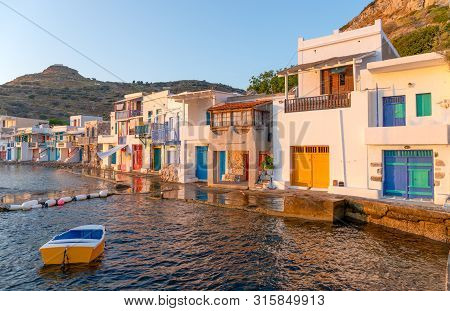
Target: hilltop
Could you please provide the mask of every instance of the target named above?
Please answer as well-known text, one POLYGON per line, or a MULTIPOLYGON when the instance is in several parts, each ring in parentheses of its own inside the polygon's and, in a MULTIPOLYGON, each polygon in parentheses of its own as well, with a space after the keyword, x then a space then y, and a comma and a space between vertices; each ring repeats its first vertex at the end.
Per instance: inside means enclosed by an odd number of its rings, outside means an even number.
POLYGON ((43 119, 56 118, 67 120, 69 115, 84 114, 103 116, 108 118, 114 101, 122 99, 124 94, 139 92, 155 92, 165 90, 169 90, 174 93, 212 89, 223 91, 242 93, 242 90, 227 85, 195 80, 184 80, 169 82, 144 83, 140 81, 131 83, 109 82, 104 82, 91 78, 82 77, 77 70, 58 64, 51 66, 39 73, 23 75, 0 86, 0 114, 6 114, 23 117, 30 117, 43 119))
POLYGON ((450 49, 450 21, 449 0, 375 0, 366 6, 361 13, 340 29, 341 31, 352 30, 373 24, 376 19, 381 19, 383 24, 383 29, 386 34, 393 43, 401 56, 411 55, 435 51, 450 49))

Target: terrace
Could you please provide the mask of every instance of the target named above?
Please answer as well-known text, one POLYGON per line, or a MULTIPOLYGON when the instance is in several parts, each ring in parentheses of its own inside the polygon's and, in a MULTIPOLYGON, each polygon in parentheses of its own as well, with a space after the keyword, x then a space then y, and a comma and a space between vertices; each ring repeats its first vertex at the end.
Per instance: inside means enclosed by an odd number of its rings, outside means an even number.
POLYGON ((285 100, 285 113, 297 112, 310 111, 331 109, 346 108, 351 107, 351 97, 350 92, 346 92, 339 94, 329 94, 317 96, 309 97, 299 97, 285 100))

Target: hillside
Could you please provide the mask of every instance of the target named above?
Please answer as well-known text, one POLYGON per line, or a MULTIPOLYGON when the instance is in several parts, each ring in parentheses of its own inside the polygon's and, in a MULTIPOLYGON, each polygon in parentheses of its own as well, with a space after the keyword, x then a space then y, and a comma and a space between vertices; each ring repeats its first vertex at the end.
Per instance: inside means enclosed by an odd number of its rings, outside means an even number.
POLYGON ((139 92, 152 92, 170 89, 173 94, 185 91, 194 91, 212 89, 223 91, 243 93, 243 91, 226 85, 195 80, 185 80, 169 82, 144 83, 139 81, 135 83, 104 82, 84 77, 74 69, 61 65, 52 65, 40 73, 24 75, 0 86, 0 114, 46 119, 52 118, 67 119, 69 115, 85 114, 109 117, 113 102, 122 99, 124 94, 139 92))
POLYGON ((435 51, 450 49, 450 24, 449 19, 450 15, 449 4, 449 0, 375 0, 366 6, 361 13, 340 29, 342 31, 356 29, 372 24, 377 19, 381 19, 383 23, 383 29, 386 34, 393 43, 401 56, 411 55, 435 51))

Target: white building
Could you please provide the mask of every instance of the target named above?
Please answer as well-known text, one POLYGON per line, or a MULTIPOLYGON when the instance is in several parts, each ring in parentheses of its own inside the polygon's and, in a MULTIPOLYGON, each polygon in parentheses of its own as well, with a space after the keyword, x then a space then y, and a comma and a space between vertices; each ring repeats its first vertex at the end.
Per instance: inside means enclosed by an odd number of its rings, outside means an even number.
POLYGON ((370 62, 395 58, 398 54, 383 32, 379 19, 374 25, 341 33, 337 31, 328 36, 306 40, 298 38, 298 65, 278 73, 283 76, 298 75, 298 96, 288 96, 287 91, 285 97, 275 99, 273 103, 273 151, 275 163, 274 182, 278 188, 321 189, 334 193, 338 193, 377 198, 378 191, 368 189, 367 159, 368 155, 364 140, 364 131, 367 126, 368 110, 367 104, 368 92, 359 92, 361 85, 361 70, 365 69, 370 62))
POLYGON ((34 127, 42 125, 48 124, 48 121, 44 120, 24 118, 17 117, 11 116, 6 116, 2 115, 0 118, 0 160, 12 161, 16 161, 18 155, 15 144, 15 140, 17 131, 20 128, 34 127))
POLYGON ((50 159, 53 160, 63 162, 68 162, 72 163, 81 161, 81 150, 77 143, 77 137, 84 135, 84 127, 79 127, 64 125, 62 126, 55 126, 51 129, 53 134, 51 148, 50 147, 51 153, 50 159))
POLYGON ((450 193, 450 74, 448 65, 442 55, 435 53, 424 54, 376 62, 368 64, 367 69, 361 72, 361 92, 368 93, 369 118, 364 137, 367 153, 368 189, 377 191, 379 196, 404 199, 432 200, 437 204, 443 204, 450 193))
POLYGON ((75 127, 80 128, 84 127, 85 123, 89 121, 103 121, 103 118, 101 117, 95 116, 79 115, 75 115, 77 116, 70 116, 70 120, 69 125, 75 127))

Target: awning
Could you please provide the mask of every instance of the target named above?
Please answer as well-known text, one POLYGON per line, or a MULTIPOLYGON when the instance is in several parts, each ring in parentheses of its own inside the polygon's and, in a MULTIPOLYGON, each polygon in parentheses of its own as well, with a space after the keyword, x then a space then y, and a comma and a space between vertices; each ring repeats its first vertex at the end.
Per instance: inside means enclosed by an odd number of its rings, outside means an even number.
POLYGON ((97 155, 102 159, 106 158, 112 155, 118 151, 128 146, 129 145, 119 145, 112 148, 105 152, 98 152, 97 155))
POLYGON ((225 111, 238 110, 242 110, 251 109, 261 105, 270 104, 272 103, 272 101, 262 100, 258 101, 240 102, 232 102, 214 106, 208 109, 208 111, 212 112, 213 111, 225 111))
POLYGON ((292 67, 278 72, 277 74, 278 76, 291 75, 298 74, 298 72, 314 69, 319 69, 323 67, 341 66, 351 61, 361 59, 375 55, 374 51, 371 52, 354 54, 352 55, 348 55, 344 56, 334 57, 324 60, 309 63, 301 64, 292 67))

